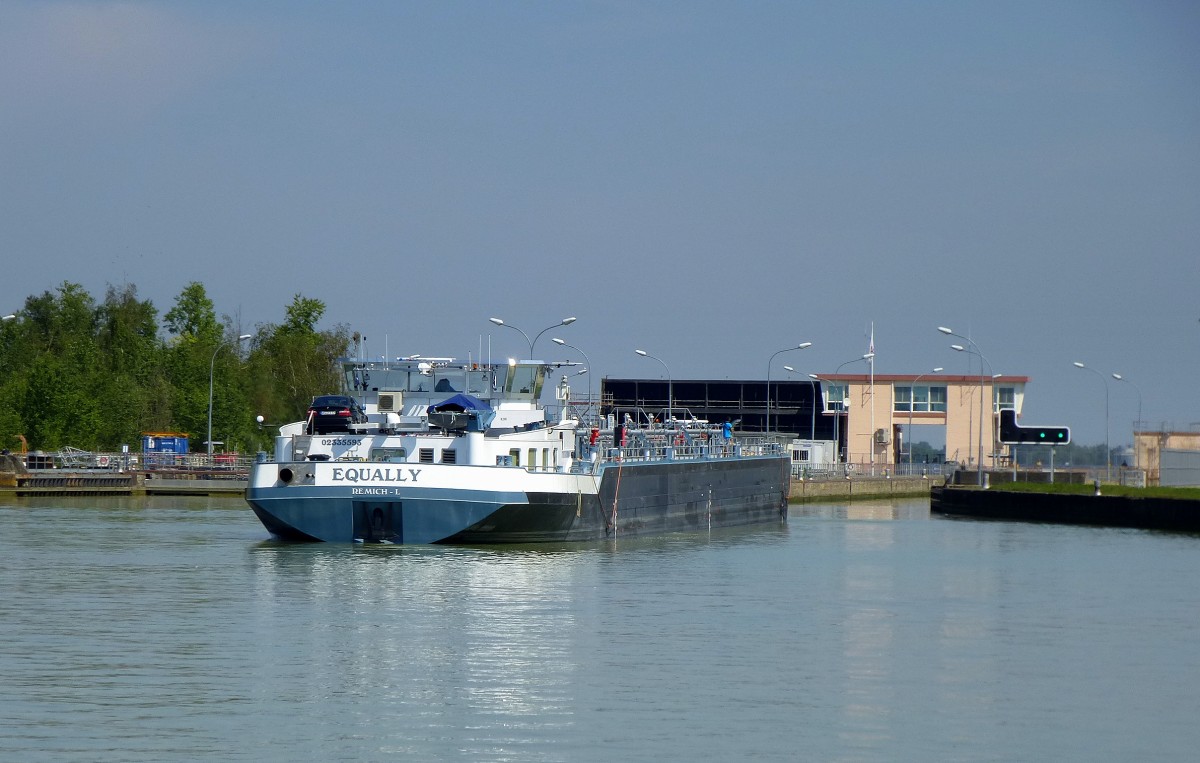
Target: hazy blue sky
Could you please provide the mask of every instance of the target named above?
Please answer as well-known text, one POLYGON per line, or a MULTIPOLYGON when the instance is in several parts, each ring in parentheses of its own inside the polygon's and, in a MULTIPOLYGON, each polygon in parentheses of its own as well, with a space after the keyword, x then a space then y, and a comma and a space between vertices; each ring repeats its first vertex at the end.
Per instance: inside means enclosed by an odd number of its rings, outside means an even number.
MULTIPOLYGON (((1134 381, 1149 425, 1183 428, 1200 419, 1200 5, 1189 2, 423 2, 8 2, 0 4, 0 313, 70 279, 102 299, 107 284, 132 283, 164 313, 189 281, 204 282, 218 309, 247 327, 278 320, 297 292, 327 303, 326 325, 342 323, 366 335, 370 352, 448 354, 525 355, 525 339, 486 320, 496 315, 533 335, 567 315, 579 321, 542 335, 536 356, 580 359, 548 342, 556 334, 586 351, 597 375, 663 377, 661 365, 633 354, 640 347, 664 360, 674 378, 764 378, 772 352, 809 340, 811 349, 779 356, 771 371, 829 372, 867 350, 867 327, 874 322, 878 373, 968 372, 938 325, 972 336, 996 372, 1029 375, 1024 424, 1070 424, 1076 442, 1104 442, 1105 390, 1100 377, 1072 366, 1075 360, 1134 381)), ((1108 379, 1111 440, 1126 443, 1139 400, 1135 387, 1108 379)))

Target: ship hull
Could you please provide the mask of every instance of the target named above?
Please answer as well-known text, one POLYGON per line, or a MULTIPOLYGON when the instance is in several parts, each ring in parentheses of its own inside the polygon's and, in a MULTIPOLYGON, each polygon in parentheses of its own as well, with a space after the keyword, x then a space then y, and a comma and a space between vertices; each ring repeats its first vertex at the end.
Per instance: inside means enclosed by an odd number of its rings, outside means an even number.
POLYGON ((435 543, 498 544, 577 541, 786 521, 788 461, 782 457, 607 463, 594 474, 555 473, 484 467, 429 466, 417 470, 341 469, 340 476, 355 475, 352 484, 333 484, 335 464, 258 464, 252 473, 246 499, 269 532, 285 540, 306 541, 423 544, 435 543))

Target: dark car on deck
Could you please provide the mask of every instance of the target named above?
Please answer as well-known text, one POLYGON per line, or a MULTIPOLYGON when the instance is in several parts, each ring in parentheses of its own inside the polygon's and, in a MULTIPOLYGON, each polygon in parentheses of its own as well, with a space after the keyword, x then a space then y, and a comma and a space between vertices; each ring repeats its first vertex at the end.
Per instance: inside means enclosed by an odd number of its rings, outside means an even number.
POLYGON ((355 399, 347 395, 322 395, 315 398, 309 407, 307 416, 310 434, 322 434, 332 432, 350 432, 350 425, 365 423, 367 419, 364 410, 355 399))

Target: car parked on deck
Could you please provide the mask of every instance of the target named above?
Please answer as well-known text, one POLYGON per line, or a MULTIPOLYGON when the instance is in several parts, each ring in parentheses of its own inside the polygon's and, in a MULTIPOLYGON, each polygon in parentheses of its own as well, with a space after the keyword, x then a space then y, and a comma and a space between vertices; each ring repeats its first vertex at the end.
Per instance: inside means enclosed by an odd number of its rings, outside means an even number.
POLYGON ((367 419, 365 412, 361 406, 353 397, 346 395, 324 395, 315 397, 308 409, 307 417, 309 434, 323 434, 333 432, 350 432, 350 425, 366 423, 367 419))

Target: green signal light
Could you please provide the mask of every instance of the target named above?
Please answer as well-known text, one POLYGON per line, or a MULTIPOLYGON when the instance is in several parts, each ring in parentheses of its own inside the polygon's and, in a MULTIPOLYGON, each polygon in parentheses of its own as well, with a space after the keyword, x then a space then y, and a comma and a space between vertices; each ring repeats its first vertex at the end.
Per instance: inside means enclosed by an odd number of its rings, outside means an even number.
POLYGON ((1039 438, 1045 439, 1045 432, 1039 432, 1039 438))

